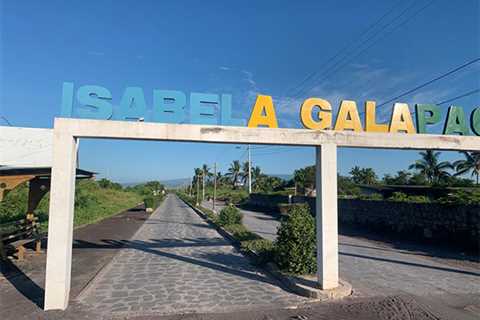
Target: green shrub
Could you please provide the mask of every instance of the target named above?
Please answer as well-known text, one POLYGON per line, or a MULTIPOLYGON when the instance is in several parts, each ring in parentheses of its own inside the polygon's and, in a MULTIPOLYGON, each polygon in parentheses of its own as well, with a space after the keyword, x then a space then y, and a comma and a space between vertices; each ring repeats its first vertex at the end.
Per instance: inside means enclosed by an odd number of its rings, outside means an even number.
POLYGON ((261 239, 261 237, 256 234, 249 231, 244 225, 240 224, 230 224, 232 225, 228 225, 224 226, 224 229, 231 233, 235 239, 241 242, 245 241, 256 240, 261 239))
POLYGON ((145 197, 144 200, 145 208, 150 208, 155 209, 160 205, 163 200, 163 196, 148 196, 150 197, 145 197))
POLYGON ((278 237, 275 246, 275 251, 274 258, 280 269, 286 272, 296 274, 311 274, 316 272, 316 244, 315 223, 314 219, 310 213, 309 207, 305 204, 291 206, 287 217, 283 219, 277 233, 278 237))
POLYGON ((402 192, 395 192, 386 200, 390 201, 403 202, 407 202, 408 200, 408 195, 402 192))
POLYGON ((358 197, 360 200, 364 200, 379 201, 383 200, 383 198, 382 194, 378 193, 372 193, 367 195, 363 194, 358 197))
POLYGON ((451 193, 444 197, 439 198, 437 202, 444 204, 451 204, 455 205, 456 204, 465 205, 476 204, 480 204, 480 190, 458 190, 451 193))
POLYGON ((218 219, 218 224, 221 226, 233 225, 242 223, 243 216, 239 210, 235 207, 231 205, 226 207, 221 210, 218 219))
POLYGON ((244 250, 250 250, 256 252, 260 259, 255 262, 259 264, 264 264, 273 261, 274 253, 274 246, 272 241, 265 239, 256 239, 254 240, 249 240, 241 242, 241 248, 244 250))
POLYGON ((402 192, 394 192, 391 197, 387 198, 388 201, 403 202, 425 203, 429 201, 428 197, 424 196, 417 195, 417 196, 410 196, 402 192))

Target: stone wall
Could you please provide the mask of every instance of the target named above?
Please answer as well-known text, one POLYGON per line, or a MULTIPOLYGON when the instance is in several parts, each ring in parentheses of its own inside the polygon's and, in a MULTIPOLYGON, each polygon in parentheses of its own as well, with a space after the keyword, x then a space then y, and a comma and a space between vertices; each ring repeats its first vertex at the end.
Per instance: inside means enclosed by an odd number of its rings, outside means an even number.
MULTIPOLYGON (((480 247, 480 205, 444 205, 436 203, 418 203, 349 199, 338 199, 339 225, 345 224, 361 226, 384 232, 393 232, 413 238, 421 238, 448 242, 465 247, 476 249, 480 247)), ((289 203, 289 197, 276 195, 252 194, 249 199, 249 204, 256 207, 271 211, 276 211, 280 203, 289 203)), ((311 209, 312 214, 315 214, 315 197, 291 196, 291 203, 308 203, 311 209)))

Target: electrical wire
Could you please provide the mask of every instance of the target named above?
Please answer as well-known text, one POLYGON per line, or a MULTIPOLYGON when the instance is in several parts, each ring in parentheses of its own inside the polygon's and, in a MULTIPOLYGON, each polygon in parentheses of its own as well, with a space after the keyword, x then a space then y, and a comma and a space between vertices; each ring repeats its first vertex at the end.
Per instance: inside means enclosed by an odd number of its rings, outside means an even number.
MULTIPOLYGON (((306 88, 293 97, 298 98, 303 94, 314 88, 317 83, 322 81, 326 79, 332 75, 336 72, 344 68, 348 63, 362 54, 373 46, 381 40, 395 31, 417 16, 420 13, 432 4, 433 4, 434 0, 432 0, 426 4, 403 21, 395 26, 386 33, 382 35, 369 45, 363 49, 353 56, 352 56, 345 61, 343 59, 338 62, 327 70, 326 74, 321 78, 317 79, 313 84, 306 88), (336 64, 339 66, 335 68, 336 64), (344 61, 343 64, 340 63, 344 61)), ((413 7, 412 6, 404 10, 399 16, 395 17, 398 18, 404 14, 405 14, 408 9, 413 7)), ((363 42, 360 46, 361 46, 369 41, 375 37, 370 37, 369 39, 363 42)), ((391 23, 383 27, 388 27, 391 23)))
MULTIPOLYGON (((356 37, 357 39, 352 42, 348 43, 344 46, 335 54, 325 61, 318 69, 322 69, 327 66, 331 62, 341 55, 354 44, 359 40, 366 35, 378 25, 380 24, 380 22, 393 12, 398 6, 404 2, 403 0, 400 0, 378 19, 364 30, 356 37)), ((306 76, 300 83, 286 90, 285 95, 292 91, 292 90, 296 90, 300 88, 321 71, 319 70, 313 71, 306 76)))

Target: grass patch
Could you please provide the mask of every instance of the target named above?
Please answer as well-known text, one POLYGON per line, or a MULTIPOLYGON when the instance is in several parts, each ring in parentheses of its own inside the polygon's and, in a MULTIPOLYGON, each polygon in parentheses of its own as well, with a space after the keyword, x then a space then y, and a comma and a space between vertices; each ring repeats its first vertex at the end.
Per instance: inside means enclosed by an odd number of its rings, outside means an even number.
MULTIPOLYGON (((127 209, 131 208, 143 201, 143 195, 132 191, 127 191, 117 186, 111 186, 101 187, 98 182, 90 180, 83 180, 76 183, 75 201, 74 222, 75 226, 90 224, 94 223, 127 209)), ((9 192, 0 204, 0 224, 18 220, 25 218, 27 210, 28 194, 28 185, 25 183, 9 192)), ((36 215, 39 219, 41 231, 47 231, 48 225, 49 193, 42 200, 35 212, 36 215)))

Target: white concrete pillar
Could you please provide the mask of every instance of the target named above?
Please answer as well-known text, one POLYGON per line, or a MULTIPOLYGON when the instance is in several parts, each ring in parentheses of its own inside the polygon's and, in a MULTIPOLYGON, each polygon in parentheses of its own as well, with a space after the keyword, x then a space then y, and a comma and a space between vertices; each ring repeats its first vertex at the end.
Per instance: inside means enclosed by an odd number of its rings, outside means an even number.
POLYGON ((316 148, 316 209, 317 265, 317 272, 319 285, 321 289, 331 289, 338 286, 338 233, 337 184, 337 146, 334 144, 324 144, 316 148))
POLYGON ((76 160, 77 146, 76 139, 68 134, 54 129, 53 146, 53 153, 51 183, 49 215, 46 274, 45 285, 45 297, 44 310, 50 310, 59 309, 63 310, 67 308, 69 298, 71 274, 71 266, 73 231, 74 203, 76 168, 76 160))

